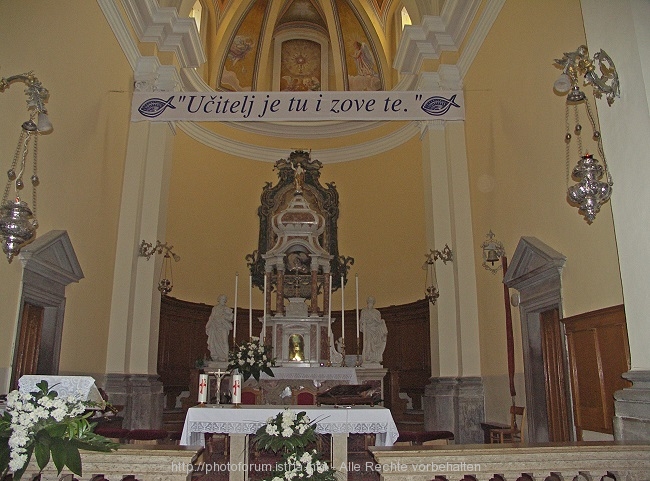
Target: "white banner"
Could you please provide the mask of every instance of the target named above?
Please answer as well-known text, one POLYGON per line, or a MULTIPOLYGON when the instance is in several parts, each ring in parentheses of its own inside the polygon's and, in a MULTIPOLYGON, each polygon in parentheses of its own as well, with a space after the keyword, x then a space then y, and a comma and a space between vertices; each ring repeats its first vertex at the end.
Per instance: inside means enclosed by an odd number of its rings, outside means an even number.
POLYGON ((295 121, 350 120, 464 120, 464 99, 461 91, 432 92, 410 91, 339 91, 311 92, 137 92, 133 94, 131 121, 170 121, 295 121))

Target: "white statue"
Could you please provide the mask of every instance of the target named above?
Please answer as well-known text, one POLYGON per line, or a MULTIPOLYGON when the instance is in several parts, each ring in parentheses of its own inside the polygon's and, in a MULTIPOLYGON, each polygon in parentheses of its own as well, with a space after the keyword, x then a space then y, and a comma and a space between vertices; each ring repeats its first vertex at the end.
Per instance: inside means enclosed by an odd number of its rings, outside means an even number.
POLYGON ((360 315, 360 331, 363 332, 363 349, 362 356, 363 364, 382 364, 383 354, 386 346, 387 334, 387 328, 385 322, 381 317, 380 311, 374 308, 375 300, 372 296, 367 298, 367 307, 362 309, 360 315))
POLYGON ((226 306, 227 298, 224 294, 219 297, 218 304, 213 307, 208 321, 206 325, 206 333, 208 337, 208 347, 212 361, 227 361, 229 350, 229 333, 233 327, 233 310, 226 306))

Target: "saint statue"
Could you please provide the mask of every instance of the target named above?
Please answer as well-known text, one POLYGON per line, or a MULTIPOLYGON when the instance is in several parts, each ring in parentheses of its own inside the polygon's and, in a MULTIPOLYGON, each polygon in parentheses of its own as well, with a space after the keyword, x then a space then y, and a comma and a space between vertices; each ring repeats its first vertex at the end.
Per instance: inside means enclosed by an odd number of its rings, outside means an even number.
POLYGON ((381 364, 383 359, 383 353, 386 347, 387 333, 387 328, 385 322, 381 317, 380 311, 374 308, 375 300, 372 296, 367 298, 367 307, 362 309, 360 315, 360 331, 363 332, 363 349, 362 358, 364 364, 381 364))
POLYGON ((295 193, 302 194, 305 172, 301 164, 298 162, 296 166, 292 161, 291 165, 294 172, 294 179, 295 193))
POLYGON ((226 306, 227 296, 221 295, 218 300, 218 304, 213 307, 208 321, 206 325, 206 333, 208 337, 208 347, 212 361, 227 361, 229 350, 229 333, 233 327, 233 310, 226 306))

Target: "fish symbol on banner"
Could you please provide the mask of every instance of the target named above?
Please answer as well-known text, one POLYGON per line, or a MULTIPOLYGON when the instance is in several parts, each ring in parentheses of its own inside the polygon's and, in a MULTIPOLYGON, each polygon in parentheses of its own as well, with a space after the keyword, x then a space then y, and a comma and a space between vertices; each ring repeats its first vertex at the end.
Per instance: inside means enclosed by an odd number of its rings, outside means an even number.
POLYGON ((147 100, 141 104, 138 110, 142 115, 151 118, 161 115, 168 107, 173 109, 177 108, 170 103, 174 98, 173 94, 169 99, 165 100, 158 98, 152 98, 147 100))
POLYGON ((422 103, 421 109, 425 112, 430 115, 436 116, 440 116, 445 114, 449 111, 452 106, 459 108, 461 107, 455 102, 456 94, 454 94, 450 99, 440 96, 434 96, 429 98, 422 103))

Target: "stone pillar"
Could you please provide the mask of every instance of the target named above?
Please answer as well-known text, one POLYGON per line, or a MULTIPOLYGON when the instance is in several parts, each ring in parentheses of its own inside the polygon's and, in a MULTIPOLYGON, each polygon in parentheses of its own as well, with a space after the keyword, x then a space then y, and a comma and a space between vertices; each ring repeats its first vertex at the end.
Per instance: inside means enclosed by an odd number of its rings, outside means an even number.
MULTIPOLYGON (((169 124, 162 122, 135 122, 130 124, 125 163, 117 241, 106 359, 106 390, 112 403, 125 406, 125 429, 162 427, 163 389, 157 375, 157 356, 160 303, 160 294, 157 288, 158 274, 162 264, 162 257, 156 254, 149 260, 138 256, 139 245, 142 240, 150 243, 165 242, 166 216, 173 143, 173 132, 169 124)), ((138 90, 174 90, 176 69, 161 67, 155 58, 140 58, 135 74, 135 85, 138 90)))
MULTIPOLYGON (((425 426, 435 430, 445 429, 454 432, 457 443, 479 442, 483 439, 480 424, 483 419, 483 391, 481 377, 477 294, 476 288, 475 253, 471 220, 468 163, 465 147, 464 121, 431 121, 421 123, 421 136, 425 198, 425 218, 428 248, 442 250, 446 243, 451 247, 454 261, 444 264, 439 261, 434 265, 440 296, 430 310, 432 385, 427 387, 424 405, 425 426)), ((431 91, 440 90, 458 90, 462 88, 459 72, 455 66, 444 66, 435 74, 428 74, 423 80, 422 89, 431 91)))
POLYGON ((617 392, 615 396, 614 436, 617 440, 650 440, 650 331, 648 324, 650 309, 650 298, 647 294, 647 287, 650 283, 650 259, 643 253, 643 240, 647 235, 645 230, 650 221, 650 194, 647 188, 647 180, 650 176, 650 138, 647 134, 650 129, 650 60, 650 44, 647 39, 650 28, 650 3, 643 0, 621 0, 617 2, 614 15, 597 0, 581 0, 581 6, 587 41, 592 55, 599 49, 605 50, 615 63, 621 82, 621 96, 609 107, 604 99, 595 100, 604 149, 614 182, 611 204, 617 244, 630 350, 631 370, 623 376, 633 382, 633 386, 617 392))
POLYGON ((483 442, 483 432, 480 425, 484 418, 484 395, 482 379, 478 377, 442 377, 432 379, 430 384, 426 387, 423 402, 423 406, 425 413, 425 430, 444 430, 454 432, 456 444, 477 444, 483 442))

